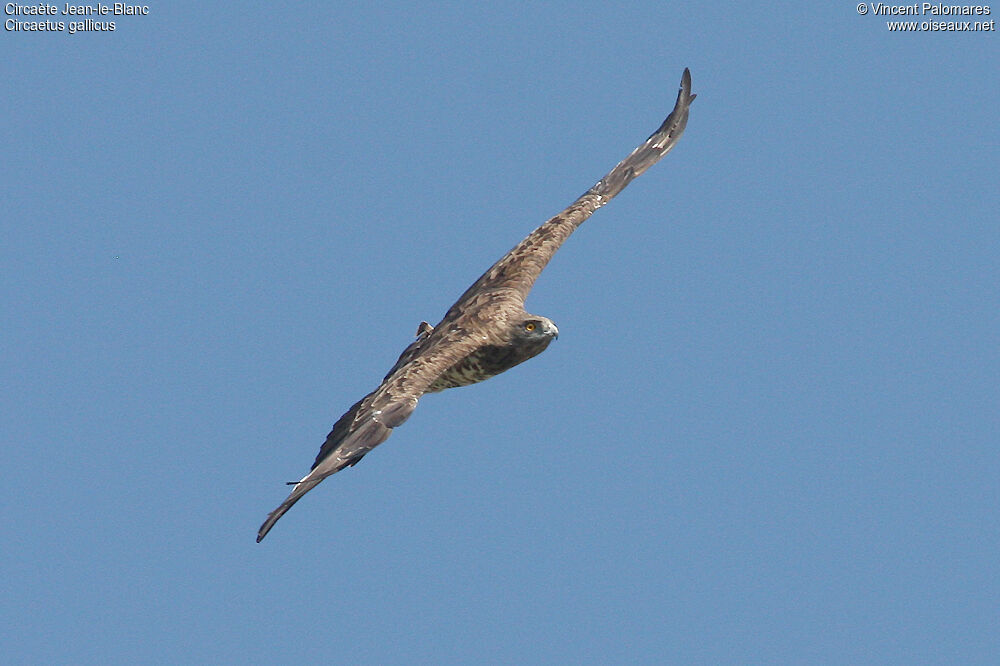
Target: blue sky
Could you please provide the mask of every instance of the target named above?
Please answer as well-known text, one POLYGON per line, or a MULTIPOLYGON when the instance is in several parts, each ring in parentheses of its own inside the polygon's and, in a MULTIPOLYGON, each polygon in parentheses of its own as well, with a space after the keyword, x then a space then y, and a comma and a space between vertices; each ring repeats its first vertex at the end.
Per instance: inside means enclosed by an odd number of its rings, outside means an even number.
POLYGON ((995 663, 1000 657, 999 283, 997 33, 890 33, 882 17, 859 15, 855 4, 749 6, 587 3, 476 7, 468 3, 350 7, 329 3, 151 3, 146 17, 118 17, 114 33, 2 33, 0 204, 0 363, 4 534, 1 650, 7 663, 995 663), (304 498, 258 546, 256 528, 308 468, 334 419, 379 382, 422 320, 434 322, 477 276, 539 223, 573 200, 649 134, 670 110, 685 65, 698 97, 680 145, 571 237, 536 284, 527 307, 556 321, 562 335, 543 355, 489 382, 428 397, 387 443, 304 498))

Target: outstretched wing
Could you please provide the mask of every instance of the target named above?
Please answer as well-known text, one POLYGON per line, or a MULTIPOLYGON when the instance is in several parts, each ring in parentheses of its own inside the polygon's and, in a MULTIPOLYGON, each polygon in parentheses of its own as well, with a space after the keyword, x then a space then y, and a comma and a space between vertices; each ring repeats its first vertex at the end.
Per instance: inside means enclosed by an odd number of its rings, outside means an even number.
POLYGON ((475 348, 478 342, 461 327, 454 327, 449 331, 425 331, 422 326, 417 340, 404 350, 397 362, 378 388, 353 405, 335 424, 319 452, 310 472, 295 484, 290 494, 267 518, 259 529, 257 543, 261 541, 275 524, 295 503, 327 477, 347 467, 357 464, 367 453, 387 439, 395 427, 402 425, 414 410, 420 397, 431 383, 448 368, 475 348))
POLYGON ((469 302, 484 292, 490 291, 514 300, 522 305, 538 276, 561 245, 587 218, 617 195, 635 178, 642 174, 671 150, 676 144, 686 127, 690 105, 696 97, 691 91, 691 76, 687 67, 683 73, 675 107, 657 130, 641 145, 566 209, 537 228, 481 276, 456 302, 445 317, 445 322, 455 319, 465 310, 469 302))
POLYGON ((386 440, 394 428, 404 422, 416 405, 416 399, 389 400, 384 409, 372 408, 380 396, 378 389, 357 403, 337 421, 322 447, 309 473, 297 483, 285 501, 269 514, 259 530, 257 538, 258 543, 263 539, 273 526, 295 503, 327 477, 346 467, 356 464, 369 451, 386 440))

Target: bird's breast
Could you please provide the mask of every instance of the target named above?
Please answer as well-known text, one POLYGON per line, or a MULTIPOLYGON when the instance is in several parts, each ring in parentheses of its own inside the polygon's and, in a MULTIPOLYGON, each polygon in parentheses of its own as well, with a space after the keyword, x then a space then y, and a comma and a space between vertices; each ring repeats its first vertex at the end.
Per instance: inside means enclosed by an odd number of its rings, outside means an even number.
POLYGON ((501 373, 530 357, 519 354, 518 349, 512 346, 484 345, 469 354, 443 372, 429 387, 428 392, 435 392, 451 388, 477 383, 501 373))

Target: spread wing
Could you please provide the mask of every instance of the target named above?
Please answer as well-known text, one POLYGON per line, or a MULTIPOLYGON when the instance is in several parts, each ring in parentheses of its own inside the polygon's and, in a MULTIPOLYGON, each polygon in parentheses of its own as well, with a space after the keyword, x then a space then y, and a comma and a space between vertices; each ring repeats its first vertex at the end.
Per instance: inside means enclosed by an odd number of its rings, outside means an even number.
POLYGON ((676 144, 686 127, 690 105, 696 97, 691 91, 691 76, 687 67, 683 73, 675 107, 657 130, 641 145, 566 209, 537 228, 481 276, 459 299, 447 313, 444 322, 458 317, 471 301, 484 292, 496 292, 522 305, 538 276, 561 245, 584 221, 623 190, 634 178, 638 177, 670 151, 676 144))
POLYGON ((356 464, 371 450, 386 440, 394 428, 404 423, 416 407, 419 398, 433 381, 453 364, 471 352, 479 343, 462 325, 424 332, 422 328, 420 337, 405 350, 378 388, 353 405, 335 424, 319 452, 310 472, 297 482, 289 495, 267 518, 260 528, 257 537, 258 544, 276 523, 295 503, 327 477, 345 468, 356 464))

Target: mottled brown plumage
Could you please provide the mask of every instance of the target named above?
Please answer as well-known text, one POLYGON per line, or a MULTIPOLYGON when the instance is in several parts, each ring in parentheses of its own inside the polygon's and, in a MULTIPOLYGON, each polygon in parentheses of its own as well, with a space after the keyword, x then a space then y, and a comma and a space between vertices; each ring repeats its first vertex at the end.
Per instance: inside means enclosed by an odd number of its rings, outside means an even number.
POLYGON ((352 406, 335 424, 309 472, 295 486, 284 502, 269 515, 257 534, 260 542, 279 518, 306 493, 328 476, 356 463, 409 417, 422 394, 484 381, 542 352, 559 332, 549 319, 525 312, 524 302, 536 279, 560 246, 592 213, 609 201, 668 152, 684 132, 692 100, 690 72, 685 69, 674 109, 659 128, 647 140, 565 210, 542 224, 496 263, 462 294, 435 328, 422 321, 415 340, 402 353, 379 387, 352 406))

